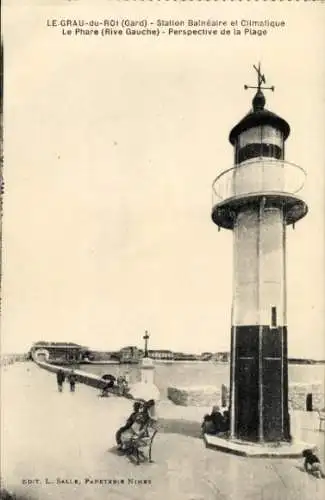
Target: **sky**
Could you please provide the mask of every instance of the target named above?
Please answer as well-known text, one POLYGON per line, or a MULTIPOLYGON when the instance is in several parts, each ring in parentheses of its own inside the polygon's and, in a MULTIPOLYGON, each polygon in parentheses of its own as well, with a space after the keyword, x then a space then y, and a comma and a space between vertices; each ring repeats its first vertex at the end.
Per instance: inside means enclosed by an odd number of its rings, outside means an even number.
POLYGON ((260 61, 268 83, 277 89, 266 94, 268 108, 285 118, 292 128, 286 147, 286 159, 302 166, 308 173, 303 195, 309 206, 309 213, 287 236, 287 261, 289 356, 325 358, 324 333, 324 131, 325 71, 323 25, 325 12, 302 5, 280 10, 280 5, 240 5, 235 14, 230 5, 189 5, 187 11, 171 4, 110 4, 110 14, 176 18, 220 18, 285 19, 287 27, 266 37, 166 38, 88 38, 62 37, 59 32, 46 27, 46 19, 64 16, 108 16, 101 5, 57 6, 20 8, 16 1, 4 7, 5 79, 4 136, 6 192, 4 202, 1 348, 3 352, 23 352, 38 340, 69 341, 100 349, 117 349, 125 345, 142 345, 144 330, 150 331, 150 347, 196 352, 229 350, 232 285, 232 232, 225 230, 219 232, 211 219, 211 185, 216 175, 232 166, 233 152, 227 137, 231 128, 250 110, 253 92, 243 90, 244 84, 255 84, 256 78, 252 65, 260 61))

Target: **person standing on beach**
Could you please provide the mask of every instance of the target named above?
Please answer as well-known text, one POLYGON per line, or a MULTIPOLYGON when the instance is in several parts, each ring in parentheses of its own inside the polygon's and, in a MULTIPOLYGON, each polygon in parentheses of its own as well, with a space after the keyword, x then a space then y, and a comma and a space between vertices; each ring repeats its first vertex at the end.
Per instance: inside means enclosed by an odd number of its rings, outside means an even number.
POLYGON ((130 376, 129 371, 126 371, 124 375, 124 379, 127 386, 129 386, 130 382, 130 376))
POLYGON ((69 375, 68 378, 68 379, 70 386, 70 392, 75 392, 76 379, 76 375, 74 371, 72 370, 69 375))
POLYGON ((118 375, 117 381, 118 393, 120 396, 124 396, 126 392, 127 385, 126 381, 125 376, 121 375, 119 377, 118 375))
POLYGON ((58 391, 61 392, 62 392, 63 388, 63 384, 65 380, 65 375, 62 369, 60 369, 57 373, 57 379, 58 391))

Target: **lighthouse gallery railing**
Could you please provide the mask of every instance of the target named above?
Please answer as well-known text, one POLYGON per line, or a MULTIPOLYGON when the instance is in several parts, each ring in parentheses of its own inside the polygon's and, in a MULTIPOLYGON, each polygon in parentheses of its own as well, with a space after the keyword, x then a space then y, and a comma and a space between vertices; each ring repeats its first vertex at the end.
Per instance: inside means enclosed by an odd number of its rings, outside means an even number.
POLYGON ((274 193, 295 195, 302 190, 305 182, 306 174, 303 168, 293 163, 282 160, 275 160, 263 158, 256 158, 256 159, 241 163, 223 172, 217 176, 212 185, 212 202, 213 206, 228 199, 248 195, 274 193))

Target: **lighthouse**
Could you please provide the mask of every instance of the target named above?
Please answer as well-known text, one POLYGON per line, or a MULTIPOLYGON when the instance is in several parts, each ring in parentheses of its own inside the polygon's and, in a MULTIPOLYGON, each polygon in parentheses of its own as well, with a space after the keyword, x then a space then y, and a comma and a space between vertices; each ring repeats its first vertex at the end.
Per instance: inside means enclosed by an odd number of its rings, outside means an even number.
POLYGON ((257 85, 244 87, 255 89, 256 93, 252 101, 252 109, 231 130, 229 137, 234 153, 234 164, 219 175, 213 183, 213 196, 212 219, 217 227, 233 231, 233 283, 231 343, 230 390, 230 438, 260 443, 290 442, 290 426, 288 406, 288 362, 287 347, 288 341, 286 301, 286 240, 288 227, 293 226, 306 215, 308 208, 301 195, 305 180, 305 171, 299 166, 285 160, 285 145, 290 133, 289 124, 281 117, 266 109, 266 101, 263 91, 274 90, 274 87, 265 87, 266 80, 259 65, 254 67, 257 74, 257 85))

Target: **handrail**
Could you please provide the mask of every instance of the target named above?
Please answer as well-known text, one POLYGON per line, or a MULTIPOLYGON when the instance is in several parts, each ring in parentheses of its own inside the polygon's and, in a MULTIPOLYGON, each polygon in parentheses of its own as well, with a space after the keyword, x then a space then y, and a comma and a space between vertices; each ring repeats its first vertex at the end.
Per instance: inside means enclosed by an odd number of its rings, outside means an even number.
MULTIPOLYGON (((231 173, 241 175, 246 171, 243 169, 250 169, 246 172, 252 176, 252 184, 255 179, 252 175, 252 167, 254 168, 253 173, 255 169, 261 169, 256 171, 257 174, 262 172, 262 176, 259 180, 257 177, 257 182, 266 181, 271 168, 282 169, 284 173, 283 182, 288 181, 289 176, 285 177, 288 171, 293 172, 293 168, 297 170, 304 176, 302 180, 295 189, 291 189, 288 191, 281 189, 272 188, 272 182, 270 182, 270 186, 265 190, 270 192, 279 191, 288 192, 291 194, 296 194, 302 190, 306 176, 305 170, 300 166, 294 163, 283 160, 267 159, 264 157, 256 158, 236 165, 220 173, 214 180, 212 184, 213 196, 217 197, 220 201, 237 194, 235 182, 236 182, 235 176, 230 176, 227 180, 227 175, 231 173), (220 180, 226 179, 226 182, 231 181, 231 186, 224 185, 228 191, 233 190, 234 192, 229 196, 223 196, 216 187, 221 184, 220 180)), ((257 190, 243 192, 240 194, 252 194, 260 191, 260 185, 257 190)), ((249 176, 248 176, 242 180, 250 182, 249 176)))

